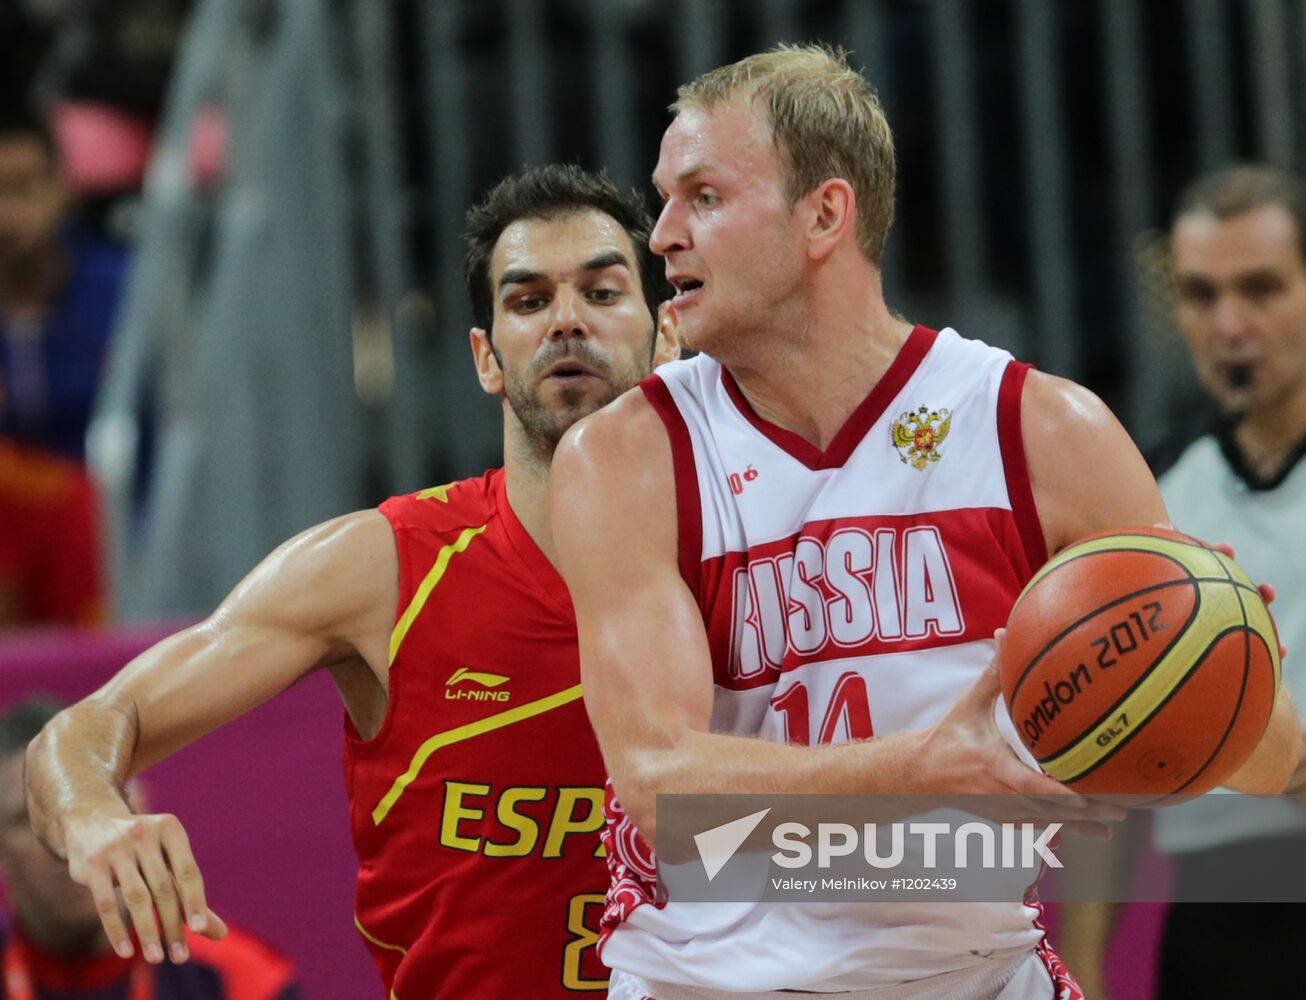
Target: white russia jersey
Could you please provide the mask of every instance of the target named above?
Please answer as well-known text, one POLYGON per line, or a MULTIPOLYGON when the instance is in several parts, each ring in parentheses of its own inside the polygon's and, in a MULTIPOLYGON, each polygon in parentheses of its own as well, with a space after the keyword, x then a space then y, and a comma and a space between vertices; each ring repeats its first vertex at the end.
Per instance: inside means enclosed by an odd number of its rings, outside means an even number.
MULTIPOLYGON (((1016 597, 1047 554, 1026 471, 1019 404, 1028 366, 981 342, 916 327, 889 369, 824 451, 755 415, 727 370, 706 355, 664 366, 641 386, 668 429, 675 469, 681 572, 698 601, 709 638, 715 685, 711 731, 812 746, 920 729, 938 721, 990 661, 993 630, 1004 625, 1016 597)), ((613 876, 601 953, 606 964, 682 997, 713 990, 891 991, 893 996, 936 996, 941 988, 991 982, 1022 961, 1043 937, 1033 905, 979 903, 662 903, 652 902, 657 863, 620 808, 620 789, 609 790, 608 843, 613 876)))

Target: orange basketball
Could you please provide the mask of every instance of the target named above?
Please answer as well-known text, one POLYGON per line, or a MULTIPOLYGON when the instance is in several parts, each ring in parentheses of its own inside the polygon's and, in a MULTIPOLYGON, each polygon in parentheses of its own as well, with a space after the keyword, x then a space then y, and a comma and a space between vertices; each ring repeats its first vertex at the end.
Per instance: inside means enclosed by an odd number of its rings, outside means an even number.
POLYGON ((1164 529, 1148 528, 1090 536, 1056 555, 1028 583, 1011 613, 999 663, 1004 699, 1021 739, 1047 774, 1085 794, 1196 795, 1224 783, 1248 757, 1267 727, 1280 678, 1279 646, 1274 623, 1252 580, 1230 559, 1195 539, 1164 529))

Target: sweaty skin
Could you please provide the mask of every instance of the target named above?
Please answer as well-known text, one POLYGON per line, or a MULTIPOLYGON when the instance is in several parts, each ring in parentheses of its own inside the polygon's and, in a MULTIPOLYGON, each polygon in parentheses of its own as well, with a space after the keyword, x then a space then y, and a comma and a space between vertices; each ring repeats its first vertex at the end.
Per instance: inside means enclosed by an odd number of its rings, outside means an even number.
MULTIPOLYGON (((183 926, 218 939, 227 929, 207 904, 200 872, 181 823, 171 814, 134 815, 123 794, 130 777, 283 691, 314 669, 329 669, 352 720, 364 739, 378 732, 387 713, 389 638, 398 602, 398 557, 390 524, 380 512, 368 509, 318 525, 283 544, 254 569, 208 619, 145 651, 97 693, 59 714, 31 745, 27 757, 27 799, 33 828, 50 849, 68 861, 72 879, 91 889, 106 934, 120 956, 134 950, 117 899, 119 890, 147 961, 186 960, 183 926)), ((665 312, 656 327, 645 300, 629 233, 603 212, 585 208, 546 219, 522 218, 502 230, 489 268, 495 292, 493 335, 473 328, 468 339, 483 390, 502 397, 506 490, 512 509, 547 558, 555 558, 548 518, 550 459, 558 435, 679 352, 673 323, 665 312)))
MULTIPOLYGON (((679 572, 672 463, 664 426, 641 393, 631 393, 571 431, 557 452, 553 485, 556 544, 577 612, 586 700, 613 781, 632 820, 652 845, 656 839, 653 802, 661 793, 703 794, 727 788, 740 793, 854 794, 859 793, 1065 795, 1066 787, 1027 768, 1009 749, 991 722, 992 703, 1001 690, 992 666, 934 728, 850 744, 807 749, 710 732, 712 672, 702 615, 679 572)), ((1150 474, 1122 427, 1092 393, 1058 378, 1031 373, 1023 395, 1022 424, 1032 482, 1050 554, 1090 532, 1166 521, 1166 514, 1150 474), (1085 454, 1093 454, 1096 474, 1117 485, 1110 492, 1086 489, 1080 472, 1085 454)), ((1248 791, 1281 788, 1287 776, 1282 748, 1296 739, 1291 698, 1282 690, 1270 734, 1231 784, 1248 791)), ((1084 803, 1084 820, 1115 818, 1116 811, 1084 803)))
MULTIPOLYGON (((556 452, 552 496, 555 544, 577 614, 585 700, 615 789, 640 833, 656 848, 655 799, 661 793, 933 793, 1060 795, 1067 806, 1045 814, 1051 820, 1076 816, 1083 831, 1104 833, 1100 822, 1119 818, 1121 811, 1085 800, 1021 763, 1000 736, 990 717, 1000 684, 992 665, 934 727, 843 745, 807 748, 710 732, 714 677, 702 616, 678 568, 676 506, 671 452, 663 424, 641 392, 633 392, 570 430, 556 452)), ((886 370, 911 328, 884 304, 878 269, 863 256, 855 240, 856 195, 847 181, 831 177, 790 204, 784 192, 784 166, 760 112, 738 93, 709 109, 681 109, 664 136, 654 182, 664 205, 649 245, 665 259, 682 339, 727 365, 754 411, 823 449, 886 370)), ((1050 554, 1091 532, 1169 520, 1154 481, 1131 439, 1103 403, 1087 390, 1055 377, 1034 373, 1026 379, 1022 403, 1022 431, 1034 495, 1050 554)), ((1298 741, 1290 697, 1282 691, 1269 734, 1234 782, 1241 789, 1281 789, 1297 754, 1284 752, 1298 741)))
POLYGON ((121 790, 131 777, 196 739, 265 702, 316 668, 330 668, 353 721, 365 735, 377 731, 385 714, 389 632, 398 598, 398 561, 389 524, 378 511, 362 511, 314 527, 276 549, 232 593, 206 621, 173 636, 139 656, 101 690, 57 716, 34 744, 28 758, 28 806, 34 831, 59 855, 67 858, 72 879, 90 888, 106 932, 119 955, 129 956, 132 950, 113 886, 118 885, 147 960, 161 962, 165 940, 175 962, 187 958, 181 923, 214 939, 225 935, 225 925, 206 903, 202 878, 181 823, 172 815, 133 815, 121 790), (161 941, 152 910, 156 908, 164 929, 161 941))

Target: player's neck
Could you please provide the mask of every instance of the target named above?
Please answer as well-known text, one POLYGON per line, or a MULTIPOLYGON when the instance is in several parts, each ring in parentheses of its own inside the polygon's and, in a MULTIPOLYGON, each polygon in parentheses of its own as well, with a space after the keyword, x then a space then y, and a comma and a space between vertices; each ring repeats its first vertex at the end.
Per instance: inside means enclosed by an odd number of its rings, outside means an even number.
POLYGON ((1271 480, 1278 476, 1285 464, 1306 438, 1306 386, 1300 391, 1286 396, 1276 404, 1251 410, 1243 416, 1234 429, 1234 439, 1247 465, 1260 479, 1271 480))
POLYGON ((508 433, 505 437, 505 490, 508 502, 515 516, 547 559, 556 567, 557 561, 549 516, 549 471, 552 455, 539 455, 537 449, 526 439, 524 433, 508 433))
POLYGON ((872 303, 853 315, 845 309, 815 313, 799 338, 773 342, 762 356, 727 365, 752 409, 765 420, 792 431, 823 451, 893 362, 911 332, 913 325, 891 314, 877 291, 872 303))

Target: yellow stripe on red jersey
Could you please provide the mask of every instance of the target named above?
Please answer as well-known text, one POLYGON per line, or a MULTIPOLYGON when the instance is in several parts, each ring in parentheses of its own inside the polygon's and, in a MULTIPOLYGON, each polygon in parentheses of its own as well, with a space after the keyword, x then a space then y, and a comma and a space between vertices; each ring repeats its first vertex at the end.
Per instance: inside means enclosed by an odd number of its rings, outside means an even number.
POLYGON ((384 726, 373 740, 362 740, 347 720, 344 759, 353 835, 360 860, 355 919, 390 993, 402 1000, 507 996, 564 997, 605 991, 607 976, 593 949, 608 879, 599 838, 603 820, 603 764, 582 704, 574 615, 564 583, 508 507, 501 469, 481 477, 391 499, 380 507, 394 531, 400 566, 400 599, 391 641, 390 706, 384 726))

